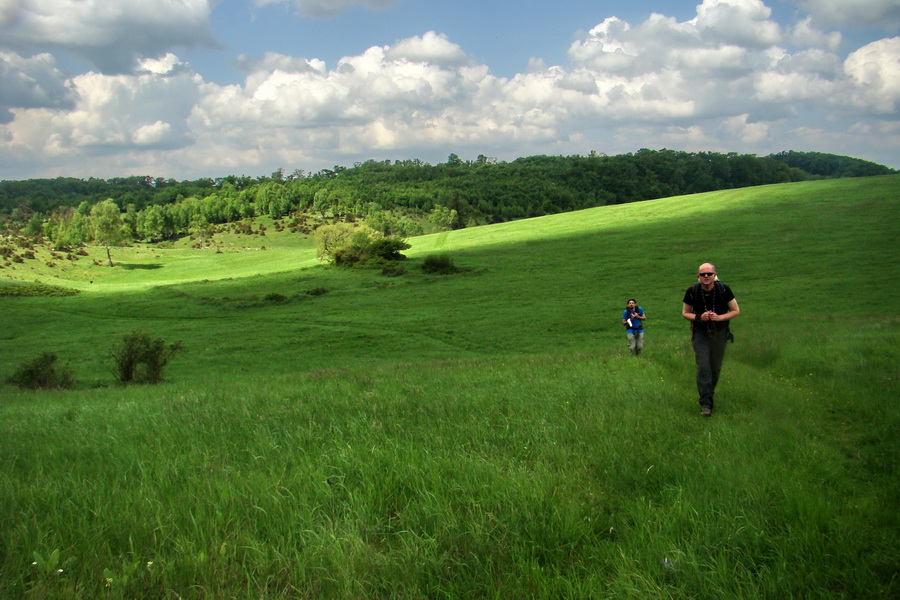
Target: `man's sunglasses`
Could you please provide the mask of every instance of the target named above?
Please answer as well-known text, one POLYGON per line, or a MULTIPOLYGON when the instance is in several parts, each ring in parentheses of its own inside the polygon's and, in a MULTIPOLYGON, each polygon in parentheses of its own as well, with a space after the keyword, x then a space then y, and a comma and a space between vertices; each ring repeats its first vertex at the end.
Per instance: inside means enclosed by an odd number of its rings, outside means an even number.
POLYGON ((703 277, 711 277, 715 275, 715 273, 711 272, 707 272, 709 273, 699 273, 698 276, 703 277))

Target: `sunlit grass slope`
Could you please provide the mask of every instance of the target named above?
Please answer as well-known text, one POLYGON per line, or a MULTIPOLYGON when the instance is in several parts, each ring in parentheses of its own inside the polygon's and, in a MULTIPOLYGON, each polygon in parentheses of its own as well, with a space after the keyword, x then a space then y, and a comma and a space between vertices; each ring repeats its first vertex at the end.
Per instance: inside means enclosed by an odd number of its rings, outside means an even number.
POLYGON ((610 207, 412 239, 404 276, 332 269, 316 264, 309 242, 270 233, 262 250, 118 249, 125 267, 89 267, 33 276, 84 290, 72 297, 0 298, 2 377, 46 349, 68 362, 78 382, 76 390, 34 393, 0 386, 0 597, 119 598, 892 598, 898 594, 898 377, 897 210, 900 176, 771 186, 610 207), (703 261, 713 261, 742 304, 712 420, 698 417, 687 323, 680 318, 681 296, 703 261), (109 372, 109 347, 138 328, 183 345, 159 386, 116 386, 109 372), (629 358, 619 316, 632 295, 648 312, 645 355, 629 358), (463 272, 445 276, 425 276, 418 267, 427 255, 447 253, 463 272))
POLYGON ((99 246, 88 247, 84 256, 74 256, 74 261, 61 258, 65 253, 53 253, 48 247, 38 247, 35 251, 36 259, 0 270, 0 281, 27 282, 39 281, 48 284, 95 292, 118 292, 131 289, 143 289, 173 283, 237 278, 314 266, 318 264, 311 236, 279 232, 274 229, 272 219, 264 217, 252 220, 257 232, 262 228, 266 228, 267 235, 247 235, 227 231, 216 234, 212 245, 204 245, 202 249, 194 248, 198 240, 185 238, 176 242, 157 245, 135 244, 130 246, 110 248, 110 255, 116 267, 109 269, 106 248, 99 246))

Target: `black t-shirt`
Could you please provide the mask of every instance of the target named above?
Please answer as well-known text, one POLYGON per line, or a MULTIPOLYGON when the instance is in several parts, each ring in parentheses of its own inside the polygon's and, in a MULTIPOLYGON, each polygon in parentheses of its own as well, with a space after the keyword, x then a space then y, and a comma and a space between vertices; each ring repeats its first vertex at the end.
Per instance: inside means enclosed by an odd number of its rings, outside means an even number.
POLYGON ((708 291, 703 290, 700 284, 695 284, 686 290, 683 300, 684 304, 690 305, 693 309, 693 314, 701 314, 707 311, 711 310, 720 315, 729 312, 728 303, 736 297, 728 286, 720 282, 715 282, 712 290, 708 291))

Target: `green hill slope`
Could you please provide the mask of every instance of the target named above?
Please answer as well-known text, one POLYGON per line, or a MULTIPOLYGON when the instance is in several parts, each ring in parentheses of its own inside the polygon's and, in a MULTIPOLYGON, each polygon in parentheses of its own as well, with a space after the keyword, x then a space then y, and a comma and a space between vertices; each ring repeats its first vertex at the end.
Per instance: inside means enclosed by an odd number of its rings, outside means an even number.
MULTIPOLYGON (((54 339, 71 344, 72 330, 108 335, 127 329, 151 327, 166 337, 197 335, 213 355, 218 347, 234 348, 229 327, 249 328, 259 336, 257 344, 294 358, 288 369, 371 361, 412 360, 419 356, 446 358, 572 348, 597 349, 621 337, 615 314, 627 297, 636 296, 651 315, 648 336, 685 332, 678 305, 697 265, 706 260, 718 262, 722 275, 739 294, 748 316, 735 327, 768 332, 773 322, 790 329, 807 323, 840 318, 848 312, 848 290, 863 290, 891 320, 898 312, 894 279, 885 275, 896 258, 894 243, 898 227, 894 215, 900 177, 811 182, 705 194, 610 207, 413 238, 405 277, 387 278, 374 272, 346 271, 317 266, 311 248, 292 246, 290 233, 266 237, 267 251, 249 247, 221 254, 187 249, 119 249, 124 267, 73 268, 66 278, 45 276, 44 281, 77 286, 85 292, 74 298, 43 300, 41 310, 18 300, 7 300, 6 313, 25 331, 50 329, 49 337, 16 339, 14 356, 33 354, 54 339), (417 267, 426 255, 446 252, 465 272, 451 276, 425 276, 417 267), (60 321, 47 328, 47 314, 58 311, 60 321), (286 297, 286 302, 265 301, 273 293, 286 297), (318 297, 306 293, 319 288, 332 292, 318 297), (324 337, 335 351, 324 353, 321 346, 324 337), (201 325, 207 336, 190 330, 201 325)), ((253 342, 246 344, 247 354, 230 352, 229 362, 256 361, 253 342)))
POLYGON ((267 249, 218 254, 165 248, 131 257, 90 284, 93 266, 48 279, 83 290, 70 297, 0 297, 3 379, 23 361, 53 350, 78 380, 73 391, 28 392, 0 385, 0 548, 0 597, 123 597, 414 598, 427 597, 682 598, 895 598, 899 523, 896 515, 900 360, 896 271, 900 176, 768 186, 601 208, 412 239, 404 276, 314 266, 311 250, 291 237, 266 239, 267 249), (693 360, 679 303, 700 262, 713 261, 742 304, 712 420, 699 418, 693 387, 693 360), (134 329, 184 344, 158 386, 118 386, 109 374, 109 348, 134 329), (619 316, 632 295, 648 313, 645 354, 629 358, 619 316), (446 252, 463 271, 451 276, 425 275, 418 268, 426 256, 446 252))

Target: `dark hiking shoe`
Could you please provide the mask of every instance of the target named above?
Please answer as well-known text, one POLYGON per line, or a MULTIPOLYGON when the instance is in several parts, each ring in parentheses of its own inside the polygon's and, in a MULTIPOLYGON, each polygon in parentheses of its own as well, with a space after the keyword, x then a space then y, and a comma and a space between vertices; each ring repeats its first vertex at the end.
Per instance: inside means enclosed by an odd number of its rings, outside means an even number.
POLYGON ((703 407, 701 410, 701 416, 706 417, 710 417, 712 414, 712 409, 709 407, 703 407))

